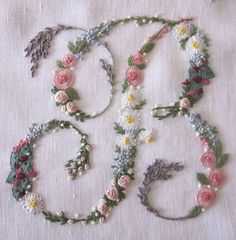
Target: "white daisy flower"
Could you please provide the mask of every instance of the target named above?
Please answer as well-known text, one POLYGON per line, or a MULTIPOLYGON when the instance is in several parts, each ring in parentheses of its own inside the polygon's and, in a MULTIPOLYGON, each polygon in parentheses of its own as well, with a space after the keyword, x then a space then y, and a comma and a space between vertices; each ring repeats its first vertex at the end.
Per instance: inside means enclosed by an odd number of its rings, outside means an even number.
POLYGON ((136 128, 138 126, 140 118, 140 115, 137 110, 134 110, 129 108, 129 109, 127 108, 126 110, 122 112, 120 117, 120 121, 119 121, 122 127, 130 129, 132 128, 136 128))
POLYGON ((205 46, 205 45, 202 34, 198 33, 197 34, 188 39, 186 46, 186 49, 189 54, 191 58, 195 55, 196 57, 196 54, 201 55, 202 51, 205 46))
POLYGON ((152 143, 155 139, 155 131, 153 129, 149 129, 147 127, 144 131, 140 132, 139 136, 139 140, 143 143, 145 142, 146 143, 152 143))
POLYGON ((124 109, 128 107, 128 108, 132 108, 133 107, 139 102, 140 98, 140 94, 138 89, 131 86, 123 95, 122 100, 122 109, 124 109))
POLYGON ((125 150, 129 149, 136 144, 136 140, 133 138, 132 133, 131 135, 128 131, 128 133, 126 133, 123 135, 119 135, 118 139, 118 143, 117 143, 119 147, 121 147, 123 149, 127 149, 125 150))
POLYGON ((20 201, 20 202, 22 205, 24 210, 28 213, 36 214, 42 212, 43 208, 44 208, 44 204, 42 199, 39 195, 38 193, 27 193, 20 201))
POLYGON ((172 32, 175 38, 180 41, 181 40, 187 38, 189 36, 190 30, 192 25, 188 23, 184 22, 181 22, 181 23, 177 25, 174 28, 173 26, 172 32))

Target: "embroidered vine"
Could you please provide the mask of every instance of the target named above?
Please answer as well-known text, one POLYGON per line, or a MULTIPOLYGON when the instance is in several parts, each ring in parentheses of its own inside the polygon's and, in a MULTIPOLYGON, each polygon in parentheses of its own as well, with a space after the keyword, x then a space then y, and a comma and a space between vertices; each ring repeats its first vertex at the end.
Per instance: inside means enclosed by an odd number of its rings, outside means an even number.
MULTIPOLYGON (((148 55, 154 48, 156 41, 163 38, 165 34, 171 32, 179 42, 180 46, 188 55, 190 64, 188 77, 183 83, 182 93, 178 100, 172 105, 163 107, 155 107, 152 111, 152 115, 159 120, 172 116, 185 115, 193 126, 203 145, 203 153, 200 158, 204 166, 211 167, 211 173, 207 176, 203 173, 197 173, 197 179, 202 185, 197 197, 198 205, 188 214, 180 219, 192 218, 197 216, 206 208, 210 206, 215 199, 217 187, 223 183, 224 175, 220 169, 227 161, 229 155, 222 153, 222 145, 216 134, 216 130, 205 122, 201 120, 200 116, 189 112, 189 108, 202 97, 204 85, 209 85, 209 80, 215 76, 208 64, 209 56, 207 50, 209 40, 196 26, 190 23, 191 19, 183 19, 176 21, 166 19, 159 17, 137 16, 122 19, 106 21, 82 33, 75 42, 68 42, 68 48, 70 52, 63 59, 56 62, 58 68, 54 77, 54 86, 52 90, 57 105, 61 107, 77 120, 82 121, 99 116, 108 109, 112 101, 114 80, 114 65, 112 56, 106 44, 100 43, 100 39, 109 33, 112 28, 120 24, 133 22, 138 26, 149 23, 158 22, 163 24, 162 29, 150 37, 136 54, 129 56, 128 63, 122 87, 122 98, 119 117, 114 126, 117 137, 114 154, 114 162, 112 166, 113 175, 111 183, 97 204, 87 216, 79 218, 69 216, 62 211, 54 213, 47 210, 42 197, 37 193, 33 193, 33 181, 37 174, 33 167, 33 147, 37 139, 51 130, 58 128, 73 128, 81 137, 81 147, 76 157, 66 163, 65 167, 69 180, 73 180, 89 168, 89 152, 91 148, 87 141, 87 135, 83 133, 70 122, 54 120, 46 124, 34 124, 26 138, 20 141, 13 149, 10 160, 11 170, 6 182, 12 184, 12 194, 23 206, 26 211, 34 214, 42 213, 46 220, 62 224, 72 224, 76 223, 91 224, 104 222, 114 207, 126 197, 126 191, 134 177, 134 169, 137 146, 141 143, 150 143, 154 141, 155 135, 154 130, 141 127, 141 111, 147 101, 141 97, 141 87, 144 80, 144 74, 143 70, 147 64, 146 60, 148 55), (79 96, 76 90, 72 87, 75 80, 73 70, 78 60, 82 60, 93 44, 105 48, 111 61, 109 64, 104 59, 100 60, 101 64, 107 75, 110 91, 110 97, 107 106, 100 112, 89 114, 81 110, 78 104, 79 96)), ((55 28, 47 28, 32 39, 25 51, 31 57, 32 69, 32 77, 38 67, 38 61, 43 57, 47 57, 51 39, 61 30, 74 28, 61 25, 55 28)), ((140 189, 140 201, 159 217, 169 219, 151 207, 146 194, 150 191, 148 184, 155 180, 166 179, 170 177, 170 170, 182 170, 182 165, 175 163, 165 164, 159 161, 148 167, 144 182, 144 187, 140 189)), ((173 221, 180 218, 172 218, 173 221)))

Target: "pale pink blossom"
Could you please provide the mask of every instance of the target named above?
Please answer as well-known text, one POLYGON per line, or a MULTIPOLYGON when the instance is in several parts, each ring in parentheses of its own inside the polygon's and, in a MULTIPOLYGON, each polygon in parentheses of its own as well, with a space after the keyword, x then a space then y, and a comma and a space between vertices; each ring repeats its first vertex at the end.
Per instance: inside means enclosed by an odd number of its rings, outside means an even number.
POLYGON ((203 165, 207 167, 213 167, 211 166, 215 165, 216 159, 216 157, 214 153, 210 150, 208 151, 207 151, 202 154, 200 159, 203 165))
POLYGON ((119 178, 118 183, 121 187, 125 188, 129 185, 130 181, 130 177, 127 175, 123 175, 119 178))
POLYGON ((68 69, 63 69, 56 71, 54 78, 54 84, 56 88, 61 89, 66 89, 72 86, 74 82, 74 76, 72 71, 68 69))
POLYGON ((225 177, 222 171, 218 169, 215 169, 211 171, 208 177, 209 180, 212 186, 217 187, 223 184, 223 183, 225 179, 225 177))
POLYGON ((55 95, 55 101, 59 103, 64 103, 68 100, 68 96, 66 92, 62 90, 58 91, 55 95))
POLYGON ((125 76, 127 80, 130 85, 136 87, 140 85, 141 84, 143 80, 143 76, 142 71, 138 68, 134 66, 130 67, 126 70, 125 76))
POLYGON ((211 188, 206 187, 202 187, 199 191, 197 195, 197 200, 200 206, 205 207, 209 207, 213 204, 216 197, 216 195, 215 191, 211 188))
POLYGON ((73 113, 77 111, 79 109, 77 103, 73 102, 68 102, 66 105, 66 109, 69 113, 73 113))
POLYGON ((116 187, 113 186, 109 188, 106 193, 107 198, 114 201, 118 199, 119 193, 116 187))
POLYGON ((63 63, 65 67, 71 67, 75 66, 75 65, 77 61, 77 59, 75 55, 73 54, 69 54, 65 55, 63 59, 63 63))

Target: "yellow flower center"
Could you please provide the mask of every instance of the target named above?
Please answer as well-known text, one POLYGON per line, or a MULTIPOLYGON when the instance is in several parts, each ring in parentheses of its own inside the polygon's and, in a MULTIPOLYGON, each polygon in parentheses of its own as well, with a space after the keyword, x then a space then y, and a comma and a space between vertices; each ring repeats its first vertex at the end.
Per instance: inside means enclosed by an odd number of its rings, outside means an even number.
POLYGON ((129 115, 125 117, 125 121, 128 125, 129 124, 133 123, 135 119, 134 118, 132 115, 129 115))
POLYGON ((150 143, 154 141, 154 140, 153 136, 149 136, 145 138, 145 142, 148 143, 150 143))
POLYGON ((29 207, 34 209, 37 205, 37 201, 34 199, 32 199, 28 201, 28 203, 29 207))
POLYGON ((178 30, 179 35, 182 36, 186 33, 186 29, 184 27, 180 27, 178 30))
POLYGON ((192 44, 192 48, 197 49, 201 48, 200 47, 200 43, 196 41, 195 40, 192 44))
POLYGON ((123 141, 123 145, 127 145, 126 146, 130 144, 131 142, 129 137, 124 137, 123 141))
POLYGON ((133 101, 135 98, 135 96, 131 94, 129 94, 128 97, 128 101, 133 101))

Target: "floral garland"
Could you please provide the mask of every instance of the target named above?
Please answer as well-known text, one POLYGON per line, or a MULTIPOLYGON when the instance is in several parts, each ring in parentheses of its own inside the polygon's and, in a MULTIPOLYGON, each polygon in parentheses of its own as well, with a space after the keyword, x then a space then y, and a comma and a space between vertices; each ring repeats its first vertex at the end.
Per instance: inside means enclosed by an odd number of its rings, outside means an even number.
MULTIPOLYGON (((208 55, 207 51, 208 39, 193 25, 188 23, 193 19, 182 19, 178 21, 168 20, 158 17, 135 16, 101 23, 96 27, 84 32, 75 43, 69 42, 68 47, 72 54, 66 56, 61 62, 57 62, 60 70, 66 72, 66 77, 59 78, 55 76, 54 83, 58 83, 57 79, 64 87, 61 90, 67 89, 72 86, 72 81, 67 81, 70 77, 70 70, 71 64, 75 64, 76 58, 81 59, 85 53, 89 51, 90 46, 107 34, 111 28, 119 24, 131 22, 135 22, 139 26, 147 23, 160 22, 164 25, 159 32, 150 37, 147 41, 135 55, 128 58, 128 67, 125 74, 125 79, 122 85, 122 93, 123 93, 119 119, 114 128, 117 134, 117 143, 115 148, 114 165, 112 165, 113 173, 113 179, 106 192, 99 202, 87 216, 82 218, 66 216, 64 212, 52 213, 46 210, 41 197, 36 193, 32 193, 32 184, 27 184, 22 189, 22 182, 14 182, 18 177, 13 161, 14 157, 11 157, 11 165, 12 171, 7 178, 7 182, 13 184, 13 189, 17 189, 17 194, 13 195, 22 203, 27 212, 36 213, 42 213, 47 220, 63 224, 67 224, 80 223, 85 224, 103 222, 108 216, 113 208, 122 200, 126 197, 126 189, 130 183, 134 178, 133 167, 134 169, 134 161, 137 151, 137 145, 144 142, 151 143, 154 139, 154 131, 140 127, 141 116, 140 112, 147 101, 141 98, 140 87, 143 81, 143 70, 146 65, 146 56, 153 48, 155 44, 155 40, 159 40, 168 32, 172 32, 180 42, 182 48, 188 51, 190 58, 190 63, 189 78, 184 84, 183 93, 179 100, 172 106, 154 108, 152 112, 152 116, 162 119, 169 116, 184 115, 189 115, 188 108, 201 98, 203 85, 209 83, 209 79, 214 76, 213 72, 208 66, 208 55), (191 90, 195 91, 193 95, 188 95, 191 90)), ((81 158, 87 150, 87 157, 90 147, 87 148, 86 136, 69 122, 63 122, 63 128, 74 128, 82 137, 82 150, 78 160, 66 163, 66 168, 69 175, 69 179, 73 180, 78 172, 78 163, 83 162, 81 158)), ((29 156, 26 161, 30 159, 29 163, 32 167, 32 143, 27 137, 24 141, 15 147, 20 150, 20 154, 17 159, 21 170, 22 167, 20 155, 24 156, 29 156)), ((219 144, 217 143, 216 151, 221 153, 214 158, 218 167, 227 161, 227 155, 219 151, 219 144)), ((30 173, 32 169, 20 171, 25 175, 18 174, 30 179, 27 183, 31 183, 30 173)), ((214 140, 206 135, 205 139, 209 140, 209 145, 211 144, 212 157, 214 154, 214 140)), ((198 174, 198 179, 203 182, 209 179, 203 174, 198 174)), ((38 47, 38 42, 33 39, 32 44, 29 51, 38 47)), ((205 134, 205 128, 199 128, 202 130, 197 130, 201 134, 205 134)), ((61 121, 55 121, 55 126, 60 127, 61 121)), ((83 118, 77 120, 84 121, 87 117, 85 113, 83 118)), ((42 52, 45 47, 43 43, 40 45, 42 52)), ((210 160, 209 155, 202 159, 210 160)), ((204 192, 202 198, 208 198, 204 192)), ((76 112, 68 110, 69 114, 76 112)), ((38 59, 37 57, 34 64, 37 64, 38 59)), ((63 100, 62 104, 68 104, 63 100)), ((77 100, 72 97, 71 101, 77 100)))
POLYGON ((139 70, 145 69, 144 55, 152 50, 155 44, 155 40, 162 38, 167 32, 172 32, 173 36, 179 41, 181 49, 182 49, 188 53, 190 66, 188 72, 188 78, 182 82, 183 87, 181 97, 180 95, 179 100, 168 106, 161 107, 159 106, 154 107, 151 114, 158 119, 163 119, 170 116, 183 115, 185 114, 187 109, 194 105, 202 96, 204 91, 203 89, 204 85, 208 85, 210 83, 210 79, 214 77, 214 73, 208 65, 209 54, 207 48, 209 45, 209 39, 193 24, 189 22, 193 19, 182 19, 178 21, 167 20, 157 17, 140 17, 128 17, 121 20, 114 20, 102 22, 97 26, 88 30, 83 32, 76 42, 68 42, 68 48, 70 52, 63 59, 63 61, 59 60, 56 63, 59 70, 55 71, 54 82, 54 87, 52 91, 57 106, 62 106, 62 110, 67 112, 70 116, 74 116, 76 120, 83 121, 87 119, 94 118, 102 114, 111 104, 113 93, 113 77, 113 61, 111 53, 106 45, 100 44, 106 48, 110 57, 112 64, 110 65, 102 61, 102 67, 106 70, 108 77, 108 81, 110 84, 110 100, 106 108, 99 113, 88 114, 80 110, 76 101, 79 100, 79 96, 76 90, 71 87, 74 82, 74 75, 71 69, 76 65, 77 59, 82 60, 84 55, 90 50, 90 46, 94 44, 98 44, 98 40, 108 34, 111 29, 118 24, 134 22, 139 26, 147 23, 158 22, 165 24, 165 27, 159 32, 151 36, 135 58, 130 57, 128 62, 130 67, 130 74, 140 75, 139 70))
POLYGON ((87 135, 83 133, 71 123, 66 121, 53 120, 45 124, 33 124, 31 128, 29 129, 30 133, 23 139, 21 139, 17 145, 13 147, 10 159, 11 172, 9 174, 6 180, 7 183, 12 184, 12 193, 15 199, 20 201, 29 213, 30 212, 35 213, 39 211, 43 205, 41 200, 40 200, 39 204, 40 205, 36 204, 37 200, 41 199, 36 193, 31 193, 33 186, 33 181, 36 180, 37 172, 33 167, 33 149, 36 145, 36 141, 44 134, 57 129, 74 129, 81 137, 81 146, 76 158, 67 162, 65 166, 66 170, 68 174, 68 180, 74 180, 78 173, 80 175, 89 169, 89 153, 91 146, 87 142, 87 135), (32 199, 35 198, 35 203, 34 207, 30 205, 27 205, 29 199, 32 199))
POLYGON ((187 215, 179 217, 168 217, 161 214, 159 210, 154 209, 151 205, 148 199, 148 194, 151 190, 150 185, 153 181, 160 180, 167 180, 172 176, 168 173, 172 170, 179 171, 184 167, 178 163, 174 163, 166 164, 160 160, 156 160, 153 164, 149 166, 144 174, 144 179, 142 185, 143 186, 139 188, 139 192, 138 196, 141 202, 147 209, 149 211, 153 213, 158 217, 168 220, 183 220, 196 217, 202 213, 214 203, 218 189, 223 183, 225 179, 223 172, 221 169, 226 163, 228 159, 228 154, 223 153, 222 148, 222 144, 217 135, 216 128, 210 126, 207 122, 202 120, 199 114, 191 113, 185 115, 189 121, 192 125, 196 133, 196 135, 200 140, 202 147, 203 151, 200 157, 200 160, 203 165, 208 168, 209 174, 207 175, 203 173, 197 173, 197 179, 199 183, 199 190, 197 196, 197 201, 198 205, 192 208, 187 215))
POLYGON ((62 106, 62 110, 69 114, 70 116, 74 116, 76 120, 83 121, 89 119, 94 118, 104 113, 108 109, 111 104, 113 98, 114 88, 114 63, 112 55, 106 44, 97 41, 96 46, 101 46, 108 52, 108 56, 111 64, 107 63, 104 59, 100 59, 101 66, 105 71, 107 75, 108 79, 108 83, 110 88, 110 94, 109 101, 105 108, 98 112, 90 114, 84 112, 80 110, 78 105, 76 101, 80 99, 78 94, 76 90, 72 86, 74 83, 75 78, 74 75, 73 70, 77 63, 77 59, 83 60, 81 53, 77 54, 70 53, 64 56, 63 61, 57 59, 56 64, 58 68, 55 72, 54 79, 54 86, 51 92, 55 95, 54 98, 57 106, 62 106))
MULTIPOLYGON (((179 100, 168 106, 160 107, 158 106, 152 109, 152 115, 160 120, 165 118, 169 116, 184 115, 190 107, 192 107, 202 96, 204 91, 203 89, 204 85, 208 85, 210 83, 210 79, 214 77, 214 73, 208 65, 209 54, 208 53, 207 48, 209 45, 209 39, 194 25, 185 21, 184 21, 168 29, 173 33, 175 38, 179 41, 181 49, 182 49, 188 53, 190 66, 188 72, 188 78, 182 82, 183 87, 181 97, 180 95, 179 100)), ((154 38, 152 37, 151 40, 154 38)))

